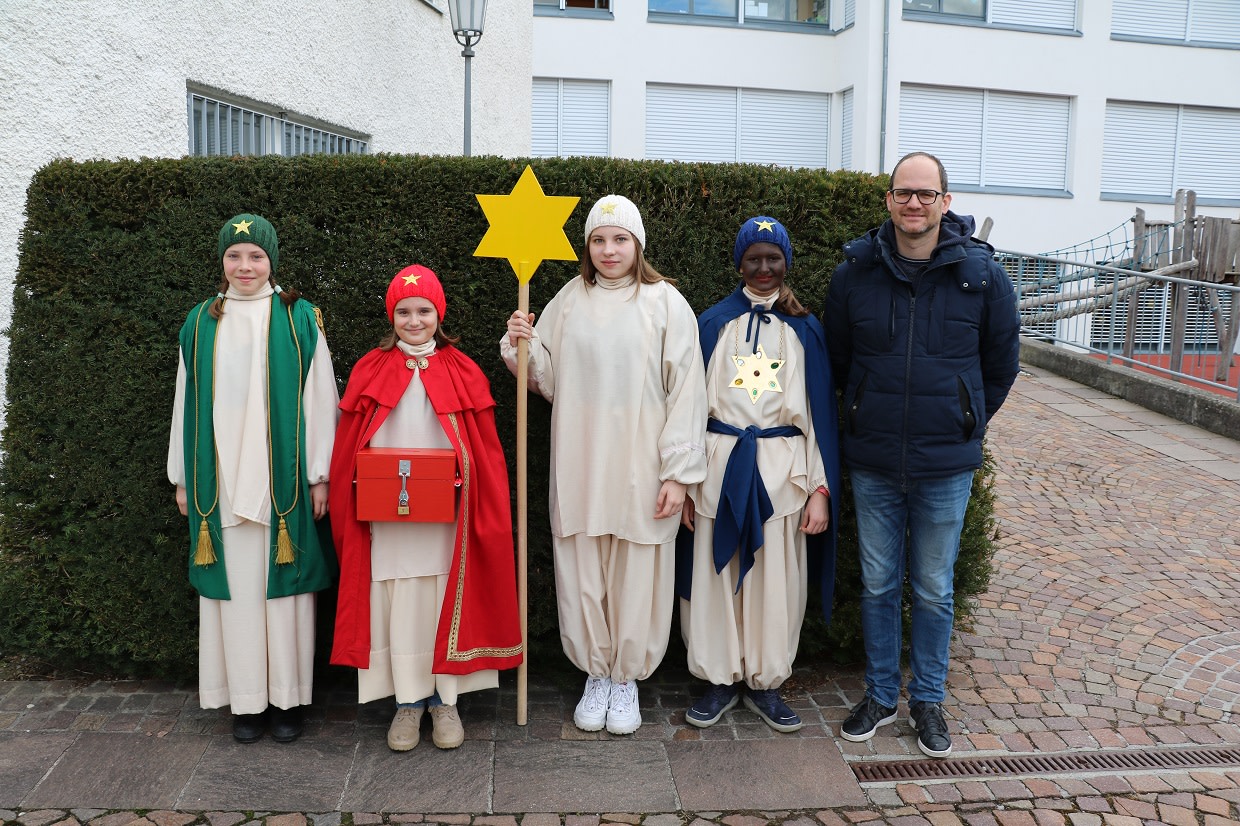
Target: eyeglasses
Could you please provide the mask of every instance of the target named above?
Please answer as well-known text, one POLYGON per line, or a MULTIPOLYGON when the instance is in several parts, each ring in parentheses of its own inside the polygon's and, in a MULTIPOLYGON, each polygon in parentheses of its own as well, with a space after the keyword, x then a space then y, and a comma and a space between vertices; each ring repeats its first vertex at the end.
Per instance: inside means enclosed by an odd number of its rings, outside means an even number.
POLYGON ((897 204, 908 204, 915 194, 920 204, 927 206, 934 204, 940 196, 946 193, 930 189, 890 189, 889 192, 897 204))

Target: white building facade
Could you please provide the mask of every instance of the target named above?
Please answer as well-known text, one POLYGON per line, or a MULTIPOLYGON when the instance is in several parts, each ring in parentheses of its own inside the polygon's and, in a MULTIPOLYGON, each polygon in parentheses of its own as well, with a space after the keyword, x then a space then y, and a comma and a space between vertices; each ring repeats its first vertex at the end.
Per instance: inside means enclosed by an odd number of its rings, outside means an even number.
POLYGON ((689 161, 734 161, 886 172, 909 150, 933 151, 947 166, 956 211, 995 221, 989 240, 1000 248, 1036 253, 1070 246, 1121 225, 1141 205, 1154 217, 1170 218, 1175 190, 1194 189, 1201 212, 1234 216, 1240 204, 1240 18, 1239 0, 534 0, 532 151, 537 155, 587 154, 689 161))
MULTIPOLYGON (((35 171, 54 158, 108 159, 216 154, 299 154, 312 151, 461 154, 463 141, 464 63, 443 0, 359 0, 349 3, 250 2, 138 3, 131 0, 97 0, 67 3, 62 0, 0 0, 0 162, 0 330, 10 325, 19 233, 23 227, 26 190, 35 171)), ((523 0, 489 0, 485 30, 472 61, 472 147, 474 154, 524 155, 529 153, 531 12, 523 0)), ((0 340, 0 376, 7 370, 8 343, 0 340)))

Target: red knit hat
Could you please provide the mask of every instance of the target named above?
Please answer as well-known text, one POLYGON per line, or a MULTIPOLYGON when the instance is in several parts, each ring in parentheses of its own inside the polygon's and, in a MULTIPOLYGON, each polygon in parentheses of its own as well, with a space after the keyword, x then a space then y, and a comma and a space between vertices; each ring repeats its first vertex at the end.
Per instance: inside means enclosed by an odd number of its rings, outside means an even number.
POLYGON ((400 270, 389 285, 386 295, 386 309, 390 321, 394 319, 395 306, 402 300, 409 297, 421 297, 430 301, 437 311, 439 322, 442 322, 446 313, 446 300, 442 285, 435 273, 424 266, 415 264, 400 270))

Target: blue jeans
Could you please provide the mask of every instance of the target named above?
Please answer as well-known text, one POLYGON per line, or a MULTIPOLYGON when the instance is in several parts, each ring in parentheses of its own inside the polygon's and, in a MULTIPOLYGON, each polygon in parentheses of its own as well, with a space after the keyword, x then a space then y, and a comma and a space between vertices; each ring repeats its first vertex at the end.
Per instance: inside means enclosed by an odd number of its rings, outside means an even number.
POLYGON ((898 482, 885 476, 854 469, 851 475, 858 531, 862 582, 861 613, 865 649, 867 694, 884 706, 896 707, 901 689, 902 601, 906 561, 912 588, 909 701, 943 702, 944 698, 954 614, 954 568, 974 474, 973 470, 943 478, 912 481, 905 491, 898 482))

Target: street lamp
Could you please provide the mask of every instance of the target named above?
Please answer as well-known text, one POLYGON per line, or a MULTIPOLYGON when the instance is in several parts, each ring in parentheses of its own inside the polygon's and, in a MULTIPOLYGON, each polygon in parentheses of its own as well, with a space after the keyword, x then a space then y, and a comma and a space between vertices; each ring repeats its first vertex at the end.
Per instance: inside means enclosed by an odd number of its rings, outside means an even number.
POLYGON ((462 55, 465 59, 464 94, 464 155, 468 157, 471 153, 471 91, 470 78, 471 58, 475 55, 472 46, 482 37, 486 5, 486 0, 448 0, 452 28, 455 38, 463 47, 462 55))

